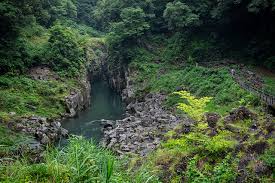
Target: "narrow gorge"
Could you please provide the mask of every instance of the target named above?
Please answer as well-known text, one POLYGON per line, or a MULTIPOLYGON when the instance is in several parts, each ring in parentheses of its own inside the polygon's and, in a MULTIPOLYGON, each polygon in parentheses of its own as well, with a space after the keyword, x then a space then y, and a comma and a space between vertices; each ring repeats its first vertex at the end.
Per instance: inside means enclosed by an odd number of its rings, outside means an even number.
POLYGON ((0 5, 0 182, 7 183, 193 183, 274 183, 275 171, 275 41, 275 0, 195 0, 134 0, 1 0, 0 5))

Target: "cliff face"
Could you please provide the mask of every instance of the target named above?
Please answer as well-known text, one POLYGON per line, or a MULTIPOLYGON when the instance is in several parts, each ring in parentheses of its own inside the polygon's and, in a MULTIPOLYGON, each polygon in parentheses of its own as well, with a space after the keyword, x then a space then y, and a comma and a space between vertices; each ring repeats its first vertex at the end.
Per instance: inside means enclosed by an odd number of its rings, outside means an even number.
POLYGON ((109 86, 115 90, 119 93, 122 93, 122 90, 126 87, 127 83, 127 71, 126 66, 120 65, 119 64, 114 67, 113 65, 108 62, 108 50, 104 42, 105 41, 99 40, 101 39, 96 39, 91 41, 91 43, 87 46, 86 53, 86 58, 88 62, 88 69, 90 73, 92 81, 98 79, 102 79, 106 81, 109 85, 109 86))
MULTIPOLYGON (((62 136, 66 136, 67 130, 63 129, 60 124, 60 120, 64 117, 74 117, 81 111, 85 109, 90 106, 91 100, 91 85, 89 73, 87 72, 77 79, 78 85, 80 87, 74 88, 70 88, 70 93, 66 96, 64 100, 64 104, 66 109, 66 113, 61 116, 61 118, 55 120, 51 119, 39 120, 45 118, 38 116, 34 116, 30 119, 26 119, 22 118, 19 124, 22 126, 14 128, 18 131, 22 131, 35 136, 37 140, 43 144, 47 144, 53 142, 58 139, 62 136), (35 122, 36 124, 40 124, 40 126, 34 125, 30 121, 35 119, 42 122, 35 122), (49 131, 47 128, 45 127, 49 127, 49 131)), ((30 74, 31 77, 36 80, 56 80, 60 79, 57 74, 56 74, 47 67, 36 67, 31 69, 30 74)))
MULTIPOLYGON (((90 77, 88 73, 88 72, 84 74, 83 73, 82 77, 78 78, 79 87, 76 89, 70 89, 70 91, 69 95, 65 97, 65 102, 66 112, 65 117, 72 117, 76 116, 78 112, 86 108, 90 105, 91 97, 90 93, 91 91, 90 77)), ((60 79, 58 75, 49 68, 44 66, 37 66, 39 67, 34 67, 29 71, 29 75, 32 79, 37 80, 58 80, 60 79)))
POLYGON ((88 74, 86 76, 79 80, 79 81, 81 88, 77 90, 73 91, 72 90, 68 96, 66 96, 65 101, 67 114, 65 115, 68 117, 72 117, 76 116, 78 112, 83 110, 90 106, 91 100, 91 87, 90 80, 88 74))

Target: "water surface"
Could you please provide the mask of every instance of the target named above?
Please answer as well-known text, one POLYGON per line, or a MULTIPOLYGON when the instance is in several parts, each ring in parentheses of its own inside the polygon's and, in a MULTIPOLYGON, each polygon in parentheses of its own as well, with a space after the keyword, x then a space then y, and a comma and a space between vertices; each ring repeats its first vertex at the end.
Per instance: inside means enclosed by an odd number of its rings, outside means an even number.
POLYGON ((113 90, 103 81, 96 81, 92 83, 91 98, 91 106, 86 110, 79 113, 78 117, 74 118, 67 119, 62 122, 62 127, 68 130, 70 134, 81 135, 88 138, 92 138, 98 142, 103 136, 102 130, 102 125, 100 121, 102 119, 109 119, 111 120, 122 119, 124 112, 125 107, 123 103, 120 95, 113 90))

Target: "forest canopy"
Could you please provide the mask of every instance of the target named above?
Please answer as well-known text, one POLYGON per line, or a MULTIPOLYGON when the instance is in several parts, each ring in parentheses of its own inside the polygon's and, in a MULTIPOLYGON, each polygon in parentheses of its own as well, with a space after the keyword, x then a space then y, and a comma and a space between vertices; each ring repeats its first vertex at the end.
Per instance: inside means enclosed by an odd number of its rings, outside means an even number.
MULTIPOLYGON (((116 47, 116 53, 113 51, 113 60, 120 60, 123 62, 129 62, 130 49, 153 35, 160 34, 167 36, 180 35, 185 39, 181 46, 185 44, 190 44, 190 39, 199 39, 213 43, 220 53, 224 53, 230 51, 230 56, 239 55, 260 65, 264 65, 272 69, 274 68, 274 57, 275 47, 273 42, 275 33, 274 23, 275 9, 275 0, 228 0, 224 1, 214 0, 197 0, 193 1, 187 0, 149 0, 145 1, 141 0, 136 1, 132 0, 123 1, 119 0, 3 0, 0 4, 0 37, 1 41, 0 46, 0 72, 3 73, 13 71, 22 71, 34 65, 45 64, 53 65, 52 57, 46 55, 49 49, 53 49, 53 44, 48 41, 49 37, 53 38, 49 29, 60 21, 65 33, 68 26, 63 22, 75 22, 86 26, 107 34, 110 42, 110 51, 112 47, 116 47), (32 47, 33 40, 29 39, 34 36, 41 38, 38 48, 34 49, 27 49, 32 47)), ((54 65, 62 65, 67 58, 67 63, 77 65, 82 58, 76 59, 70 57, 74 54, 66 54, 66 58, 60 59, 61 64, 54 65)), ((81 53, 76 55, 81 57, 81 53)), ((70 45, 67 49, 71 49, 70 45)), ((203 60, 196 60, 199 62, 203 60)))
POLYGON ((274 80, 275 62, 275 0, 0 0, 0 178, 0 182, 89 182, 156 183, 161 181, 174 183, 187 182, 193 183, 232 182, 271 182, 274 178, 275 158, 274 133, 274 108, 275 84, 274 80), (63 138, 72 136, 68 141, 63 138), (79 134, 85 138, 74 136, 79 134))

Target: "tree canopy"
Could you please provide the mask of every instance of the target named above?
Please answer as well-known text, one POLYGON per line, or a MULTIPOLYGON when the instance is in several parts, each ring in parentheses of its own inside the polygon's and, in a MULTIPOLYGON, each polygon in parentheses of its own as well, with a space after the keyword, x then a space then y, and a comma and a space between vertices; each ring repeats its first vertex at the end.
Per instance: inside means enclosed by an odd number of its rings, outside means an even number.
MULTIPOLYGON (((181 37, 203 37, 218 42, 223 42, 227 45, 226 49, 239 50, 247 56, 254 59, 258 62, 270 62, 274 56, 275 49, 274 42, 275 28, 274 24, 275 10, 275 0, 226 0, 224 1, 216 0, 151 0, 81 0, 4 0, 0 2, 0 49, 1 67, 0 72, 7 72, 13 70, 21 70, 39 62, 44 63, 45 58, 38 58, 41 51, 35 54, 27 48, 30 47, 30 43, 29 38, 22 36, 22 30, 32 35, 39 33, 39 26, 47 30, 53 26, 56 21, 63 22, 68 20, 77 24, 84 24, 108 35, 110 48, 116 49, 116 55, 120 55, 119 60, 123 60, 127 61, 128 57, 124 57, 131 47, 140 43, 138 40, 145 40, 151 35, 157 34, 176 35, 181 34, 181 37), (31 32, 30 25, 35 25, 31 32)), ((41 48, 46 48, 45 44, 41 48)), ((52 43, 47 46, 53 46, 52 43)))

